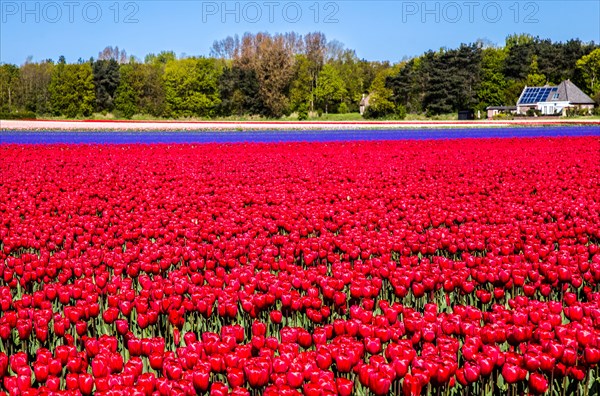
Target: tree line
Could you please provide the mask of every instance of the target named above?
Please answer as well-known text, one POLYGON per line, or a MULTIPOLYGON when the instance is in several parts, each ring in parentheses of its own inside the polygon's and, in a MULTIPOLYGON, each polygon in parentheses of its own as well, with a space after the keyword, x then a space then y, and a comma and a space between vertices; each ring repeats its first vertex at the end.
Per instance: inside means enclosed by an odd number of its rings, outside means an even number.
POLYGON ((337 41, 328 41, 323 33, 317 32, 304 35, 256 33, 230 37, 214 42, 208 57, 177 56, 171 50, 147 55, 143 61, 127 55, 125 51, 108 47, 95 59, 68 64, 62 55, 57 61, 26 62, 22 65, 0 64, 0 114, 26 113, 41 116, 90 117, 95 113, 112 114, 123 119, 143 115, 159 118, 199 118, 257 116, 277 118, 294 113, 303 120, 311 113, 357 113, 362 96, 369 95, 369 105, 364 116, 374 118, 401 118, 408 112, 432 116, 466 109, 481 110, 490 105, 514 104, 525 85, 557 84, 569 78, 598 102, 600 98, 600 47, 594 43, 585 43, 575 39, 562 43, 525 35, 510 35, 503 46, 493 46, 480 41, 453 49, 445 48, 394 64, 359 59, 355 52, 337 41))

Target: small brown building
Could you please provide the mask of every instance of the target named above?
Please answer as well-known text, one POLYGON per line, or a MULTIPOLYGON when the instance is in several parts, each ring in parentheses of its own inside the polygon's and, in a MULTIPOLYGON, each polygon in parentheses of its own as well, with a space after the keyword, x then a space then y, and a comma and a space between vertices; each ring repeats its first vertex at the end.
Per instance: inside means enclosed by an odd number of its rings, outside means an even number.
POLYGON ((490 106, 486 108, 487 114, 487 118, 490 119, 499 114, 515 114, 517 111, 517 106, 490 106))

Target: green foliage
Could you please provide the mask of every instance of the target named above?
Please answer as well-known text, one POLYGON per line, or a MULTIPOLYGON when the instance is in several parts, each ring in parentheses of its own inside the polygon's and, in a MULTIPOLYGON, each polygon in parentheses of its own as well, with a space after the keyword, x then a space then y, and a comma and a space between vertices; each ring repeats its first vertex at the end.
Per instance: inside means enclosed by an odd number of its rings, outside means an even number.
POLYGON ((165 105, 165 96, 162 78, 163 72, 163 66, 159 64, 142 64, 135 62, 131 62, 120 66, 120 83, 115 94, 114 106, 119 114, 125 118, 131 118, 136 114, 147 114, 156 117, 162 117, 165 105))
POLYGON ((397 107, 393 100, 394 95, 392 90, 387 83, 387 79, 394 74, 394 70, 389 68, 379 70, 370 87, 369 104, 365 110, 364 117, 373 119, 380 118, 385 118, 389 117, 397 112, 397 107))
MULTIPOLYGON (((592 52, 598 46, 592 43, 590 44, 582 43, 579 39, 574 40, 570 40, 564 43, 553 43, 549 40, 544 40, 539 44, 536 52, 539 58, 540 73, 545 74, 548 80, 557 83, 567 79, 577 80, 576 69, 576 63, 582 57, 592 52)), ((577 85, 586 86, 581 81, 577 81, 577 85)))
MULTIPOLYGON (((522 35, 515 38, 511 35, 507 41, 506 51, 508 51, 504 69, 505 76, 510 80, 524 81, 530 75, 540 74, 544 76, 546 81, 557 83, 566 79, 576 79, 575 68, 577 61, 597 48, 596 44, 586 44, 577 39, 561 42, 554 42, 527 35, 522 35), (534 61, 535 56, 535 72, 532 68, 534 61)), ((533 76, 533 82, 539 83, 542 79, 537 76, 533 76)))
POLYGON ((509 50, 517 46, 522 46, 532 44, 535 40, 533 36, 529 34, 512 34, 506 37, 505 43, 505 47, 509 50))
POLYGON ((511 80, 507 85, 504 92, 505 102, 506 103, 514 104, 517 103, 518 99, 523 91, 525 87, 525 82, 521 80, 511 80))
POLYGON ((461 45, 460 49, 443 51, 439 53, 428 52, 422 60, 421 72, 425 74, 423 82, 426 86, 422 103, 428 115, 435 115, 455 112, 460 110, 471 109, 477 105, 477 94, 479 89, 481 70, 481 48, 475 45, 461 45))
POLYGON ((580 80, 585 84, 579 87, 593 97, 600 93, 600 47, 578 60, 576 64, 576 69, 580 76, 580 80))
POLYGON ((364 117, 357 112, 344 114, 338 114, 332 113, 317 115, 318 112, 310 113, 309 111, 307 120, 328 121, 362 121, 364 117))
POLYGON ((570 107, 568 108, 567 108, 565 113, 567 117, 583 117, 587 116, 594 115, 594 111, 584 108, 570 107))
POLYGON ((396 118, 400 120, 404 120, 406 118, 407 114, 407 110, 405 106, 401 104, 398 104, 396 108, 396 118))
POLYGON ((515 117, 512 114, 508 113, 499 113, 493 116, 494 121, 495 120, 511 120, 515 117))
POLYGON ((140 69, 141 65, 133 63, 122 65, 120 69, 120 83, 115 93, 114 105, 118 113, 125 118, 130 119, 136 114, 141 112, 139 107, 140 99, 140 94, 143 89, 143 76, 140 69))
POLYGON ((404 106, 411 113, 420 113, 423 95, 422 87, 423 87, 422 81, 424 77, 420 70, 421 60, 417 58, 402 64, 397 73, 386 80, 386 84, 393 92, 392 97, 393 101, 404 106))
POLYGON ((345 114, 349 112, 348 107, 348 105, 344 102, 342 102, 338 107, 338 113, 341 114, 345 114))
POLYGON ((372 84, 378 72, 382 69, 386 69, 390 67, 389 62, 369 61, 363 59, 358 62, 359 64, 360 75, 362 76, 362 88, 360 93, 359 91, 359 96, 362 96, 372 84))
POLYGON ((372 95, 370 99, 369 106, 365 110, 363 116, 367 119, 379 119, 388 118, 395 113, 397 109, 394 104, 390 101, 384 98, 380 98, 376 95, 372 95))
POLYGON ((158 54, 153 54, 153 53, 146 55, 144 63, 154 65, 163 65, 163 66, 172 61, 175 61, 177 58, 173 51, 163 51, 158 54))
POLYGON ((49 87, 52 75, 52 71, 54 66, 51 61, 47 61, 39 63, 34 63, 27 61, 20 69, 19 78, 17 83, 16 100, 17 98, 16 106, 20 109, 42 115, 50 113, 50 104, 49 87))
POLYGON ((166 104, 165 113, 167 117, 179 118, 186 117, 209 117, 214 115, 220 102, 217 84, 220 73, 216 60, 203 58, 187 58, 168 62, 165 67, 164 78, 166 104))
POLYGON ((334 101, 340 101, 346 92, 344 81, 336 68, 329 64, 326 64, 319 75, 316 89, 315 90, 315 96, 317 100, 324 105, 325 114, 327 113, 329 104, 334 101))
POLYGON ((244 68, 234 65, 235 66, 225 68, 219 79, 219 89, 221 102, 218 111, 219 115, 224 116, 235 115, 239 117, 245 115, 261 115, 264 111, 264 107, 259 96, 259 83, 257 79, 256 74, 253 69, 244 68))
POLYGON ((164 114, 166 104, 165 89, 163 82, 164 66, 160 65, 141 65, 142 80, 143 82, 140 97, 139 107, 142 114, 149 114, 158 117, 163 116, 164 114))
POLYGON ((96 111, 100 112, 113 110, 116 91, 119 86, 120 76, 120 70, 119 65, 116 60, 112 58, 108 60, 98 60, 93 63, 93 70, 94 82, 96 93, 96 111))
POLYGON ((54 115, 63 115, 70 118, 81 116, 87 117, 93 113, 95 101, 95 87, 94 87, 92 66, 88 63, 70 64, 60 63, 54 68, 49 88, 50 98, 52 111, 54 115))
POLYGON ((320 32, 315 32, 304 35, 303 42, 304 51, 302 52, 306 57, 308 61, 308 72, 310 76, 310 110, 315 111, 315 91, 317 86, 318 76, 324 66, 327 44, 327 40, 324 34, 320 32))
POLYGON ((297 111, 302 107, 308 107, 305 105, 313 103, 313 80, 311 74, 311 67, 310 62, 306 56, 302 54, 296 56, 295 63, 294 77, 292 80, 290 88, 290 109, 293 111, 297 111))
POLYGON ((0 112, 0 120, 27 120, 36 119, 36 114, 33 112, 29 111, 26 111, 22 112, 0 112))
POLYGON ((527 77, 532 60, 532 58, 535 53, 535 45, 533 39, 530 39, 530 36, 525 36, 526 38, 514 40, 511 44, 507 38, 507 55, 504 64, 504 74, 508 79, 523 80, 527 77))
POLYGON ((305 104, 301 104, 297 110, 298 115, 298 119, 299 121, 303 121, 308 119, 308 106, 304 103, 305 104))
POLYGON ((528 86, 541 86, 545 85, 547 81, 545 75, 539 73, 538 60, 537 55, 533 55, 531 63, 528 76, 527 76, 525 84, 528 86))
POLYGON ((370 86, 366 84, 366 79, 361 66, 361 61, 358 59, 354 50, 347 49, 342 51, 339 57, 331 61, 331 63, 338 71, 339 75, 343 77, 345 88, 345 93, 342 99, 344 105, 346 105, 346 111, 338 108, 338 112, 342 113, 346 113, 350 111, 357 111, 362 95, 367 89, 370 86))
POLYGON ((499 106, 508 103, 506 99, 506 91, 508 84, 502 72, 507 53, 505 49, 493 48, 487 48, 482 51, 481 78, 481 82, 477 94, 480 110, 484 110, 488 106, 499 106))
POLYGON ((0 67, 0 111, 8 113, 12 112, 15 107, 15 97, 18 81, 20 74, 20 69, 16 65, 8 64, 2 64, 0 67))

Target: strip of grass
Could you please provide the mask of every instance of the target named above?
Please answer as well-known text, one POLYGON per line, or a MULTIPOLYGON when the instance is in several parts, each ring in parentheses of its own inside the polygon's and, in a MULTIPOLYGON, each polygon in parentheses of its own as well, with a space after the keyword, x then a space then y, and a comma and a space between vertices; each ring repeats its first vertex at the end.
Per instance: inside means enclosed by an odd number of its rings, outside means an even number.
MULTIPOLYGON (((249 122, 253 121, 258 122, 283 121, 298 122, 297 114, 293 114, 276 119, 265 118, 260 116, 252 116, 248 115, 210 118, 204 118, 198 117, 174 119, 161 118, 146 114, 136 114, 130 119, 136 121, 165 121, 188 122, 212 121, 213 122, 223 121, 234 122, 249 122)), ((361 122, 376 121, 363 118, 359 113, 333 114, 331 113, 318 115, 316 112, 308 116, 307 122, 361 122)), ((458 118, 456 113, 451 113, 428 117, 423 114, 407 114, 406 118, 402 120, 393 118, 385 119, 387 121, 456 121, 458 118)), ((46 116, 37 117, 42 119, 66 121, 67 120, 107 120, 122 121, 126 118, 118 117, 111 113, 95 113, 89 117, 79 117, 73 118, 46 116)), ((600 119, 600 114, 591 116, 559 117, 563 120, 595 120, 600 119)))

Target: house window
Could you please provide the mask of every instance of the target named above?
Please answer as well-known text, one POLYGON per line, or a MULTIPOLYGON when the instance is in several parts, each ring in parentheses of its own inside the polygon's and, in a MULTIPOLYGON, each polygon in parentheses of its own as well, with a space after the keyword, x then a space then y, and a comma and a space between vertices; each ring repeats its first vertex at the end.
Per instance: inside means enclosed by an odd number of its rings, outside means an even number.
POLYGON ((558 92, 553 95, 553 100, 559 99, 558 98, 559 95, 558 92))

